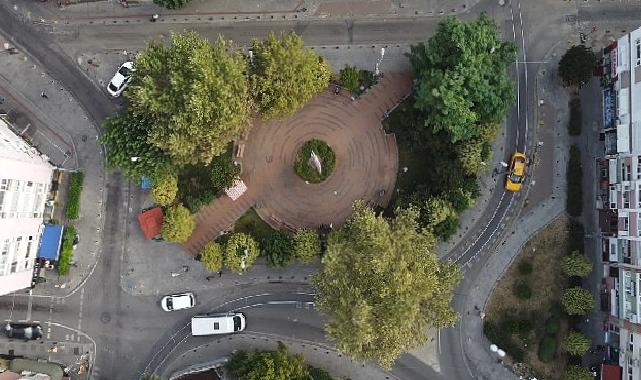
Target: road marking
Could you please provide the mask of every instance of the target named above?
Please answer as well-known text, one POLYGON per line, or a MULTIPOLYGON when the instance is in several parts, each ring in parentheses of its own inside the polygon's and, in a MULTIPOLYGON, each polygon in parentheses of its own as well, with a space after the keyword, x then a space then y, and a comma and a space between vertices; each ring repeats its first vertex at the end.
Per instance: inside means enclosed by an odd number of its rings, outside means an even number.
MULTIPOLYGON (((527 149, 528 125, 529 108, 528 101, 528 74, 527 65, 523 65, 524 69, 525 79, 524 83, 525 89, 525 129, 524 138, 523 153, 525 153, 527 149)), ((527 63, 526 48, 524 34, 524 28, 521 9, 521 4, 519 1, 518 6, 518 12, 520 25, 521 35, 522 49, 523 61, 527 63)), ((518 139, 517 141, 517 148, 518 146, 518 139)))
POLYGON ((50 302, 49 313, 49 317, 47 323, 47 339, 50 339, 51 332, 51 328, 52 322, 51 323, 53 310, 54 298, 51 298, 50 302))
POLYGON ((32 310, 33 300, 33 296, 32 298, 31 293, 30 291, 30 295, 28 299, 28 303, 27 314, 26 318, 27 320, 31 320, 32 310))
POLYGON ((84 300, 84 294, 85 290, 84 287, 83 287, 80 292, 80 301, 79 305, 78 322, 77 329, 80 330, 81 330, 82 322, 83 304, 84 300))

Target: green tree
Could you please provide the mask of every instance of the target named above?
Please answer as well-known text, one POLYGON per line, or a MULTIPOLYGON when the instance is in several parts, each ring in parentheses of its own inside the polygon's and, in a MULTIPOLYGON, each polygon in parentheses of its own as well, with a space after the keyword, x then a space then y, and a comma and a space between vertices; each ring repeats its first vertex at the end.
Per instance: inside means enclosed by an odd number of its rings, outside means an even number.
POLYGON ((318 235, 315 231, 308 229, 300 229, 295 232, 293 238, 295 255, 302 263, 311 263, 317 258, 318 258, 321 252, 321 243, 318 235))
POLYGON ((484 143, 480 140, 474 138, 473 140, 461 142, 456 145, 456 150, 457 156, 465 175, 477 175, 483 167, 483 158, 482 156, 484 143))
POLYGON ((214 241, 211 241, 204 245, 200 253, 200 260, 207 270, 211 272, 215 272, 220 270, 223 265, 223 250, 222 246, 218 243, 214 241))
POLYGON ((564 375, 563 380, 592 380, 595 378, 592 374, 587 368, 580 366, 575 365, 571 365, 566 368, 566 371, 564 375))
POLYGON ((562 297, 562 303, 568 315, 585 315, 595 307, 595 302, 589 290, 579 287, 571 287, 573 288, 566 289, 562 297))
POLYGON ((180 243, 186 242, 191 235, 195 226, 194 220, 189 210, 179 203, 170 206, 166 209, 162 229, 162 234, 164 239, 171 242, 180 243))
POLYGON ((434 237, 424 230, 419 230, 418 213, 415 209, 397 210, 395 219, 389 221, 357 201, 354 207, 354 214, 345 226, 331 234, 322 270, 314 276, 312 283, 316 291, 316 305, 327 316, 326 335, 335 342, 338 349, 359 360, 375 360, 388 369, 400 354, 426 342, 428 328, 450 326, 457 320, 457 313, 449 306, 453 290, 460 280, 459 268, 450 263, 440 263, 432 250, 435 243, 434 237))
POLYGON ((592 272, 593 266, 590 260, 585 256, 578 251, 574 251, 569 255, 563 257, 561 263, 561 269, 565 274, 569 276, 586 277, 592 272))
POLYGON ((234 272, 238 273, 242 273, 250 267, 259 255, 259 249, 258 244, 250 235, 243 233, 233 233, 225 245, 224 250, 224 262, 227 267, 234 272))
POLYGON ((278 267, 282 267, 288 264, 292 260, 294 253, 294 245, 291 237, 285 232, 279 230, 273 232, 262 242, 261 246, 267 256, 267 260, 270 265, 278 267))
POLYGON ((585 82, 589 81, 593 74, 596 63, 596 57, 591 48, 583 45, 574 45, 568 49, 559 62, 558 72, 565 86, 578 86, 585 82))
POLYGON ((566 337, 562 342, 561 345, 564 350, 570 354, 576 356, 581 356, 585 354, 591 346, 592 342, 587 336, 580 332, 576 331, 570 331, 566 337))
POLYGON ((171 174, 166 174, 161 177, 154 179, 154 183, 150 193, 152 197, 156 203, 162 206, 166 206, 172 203, 176 199, 176 195, 178 191, 178 181, 176 176, 171 174))
POLYGON ((122 111, 105 119, 102 124, 103 133, 99 141, 106 147, 106 156, 107 166, 113 168, 118 167, 131 180, 139 181, 141 177, 157 178, 173 171, 171 160, 160 148, 149 143, 147 139, 150 124, 143 116, 135 116, 125 111, 122 111))
POLYGON ((212 44, 194 32, 172 34, 170 47, 153 41, 138 55, 135 74, 126 94, 131 112, 149 121, 147 141, 167 153, 177 164, 200 163, 209 163, 213 157, 222 154, 227 148, 228 143, 248 129, 249 123, 248 90, 245 74, 247 64, 240 52, 221 38, 212 44))
POLYGON ((289 355, 287 348, 282 342, 278 342, 278 348, 274 351, 262 351, 256 350, 252 352, 240 351, 235 352, 225 366, 234 379, 241 380, 310 380, 310 375, 302 355, 289 355))
POLYGON ((425 202, 425 213, 426 225, 431 228, 433 228, 439 224, 445 221, 450 217, 454 215, 454 210, 450 202, 446 198, 439 196, 428 198, 425 202))
POLYGON ((211 170, 211 182, 216 189, 223 190, 232 186, 233 181, 240 173, 240 166, 235 164, 231 156, 231 150, 229 150, 224 154, 220 155, 213 158, 211 163, 209 166, 211 170))
POLYGON ((190 1, 191 0, 154 0, 154 4, 155 3, 168 9, 178 9, 183 7, 187 5, 190 1))
POLYGON ((271 32, 265 40, 252 40, 253 59, 250 69, 250 80, 253 97, 258 110, 264 118, 281 117, 291 114, 328 86, 331 76, 331 69, 322 57, 316 54, 310 49, 304 48, 302 39, 293 32, 288 34, 281 34, 279 39, 271 32))
POLYGON ((449 133, 452 142, 471 139, 483 134, 482 126, 493 123, 501 123, 514 98, 514 85, 507 73, 507 69, 515 60, 515 45, 509 42, 503 42, 494 21, 483 14, 476 21, 465 22, 453 17, 448 17, 440 23, 435 35, 431 37, 427 44, 422 43, 411 47, 410 60, 415 73, 416 93, 415 107, 422 111, 425 117, 425 124, 435 131, 445 130, 449 133))

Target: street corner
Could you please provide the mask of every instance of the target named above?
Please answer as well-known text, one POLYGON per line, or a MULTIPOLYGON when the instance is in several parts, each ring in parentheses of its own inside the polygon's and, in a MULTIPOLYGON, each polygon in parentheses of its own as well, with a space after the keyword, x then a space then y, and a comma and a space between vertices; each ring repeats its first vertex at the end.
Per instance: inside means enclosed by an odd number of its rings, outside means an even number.
POLYGON ((89 77, 96 87, 106 92, 107 85, 118 69, 121 64, 128 61, 134 61, 137 53, 136 51, 120 50, 105 50, 107 51, 89 52, 81 52, 76 54, 76 62, 85 74, 89 77))

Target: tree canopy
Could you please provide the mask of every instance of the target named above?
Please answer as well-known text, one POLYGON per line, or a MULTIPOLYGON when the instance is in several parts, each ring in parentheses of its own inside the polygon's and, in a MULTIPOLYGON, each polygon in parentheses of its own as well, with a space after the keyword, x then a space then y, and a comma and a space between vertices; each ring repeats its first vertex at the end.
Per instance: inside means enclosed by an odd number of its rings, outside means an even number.
POLYGON ((178 191, 177 178, 175 175, 169 174, 165 174, 167 175, 160 176, 154 179, 154 183, 150 193, 152 197, 156 203, 162 206, 166 206, 172 203, 176 199, 176 195, 178 191))
POLYGON ((590 371, 586 368, 581 366, 575 365, 571 365, 566 368, 566 371, 564 375, 563 380, 592 380, 595 378, 590 371))
POLYGON ((421 43, 411 47, 410 60, 415 73, 416 93, 416 101, 415 106, 425 114, 425 124, 435 131, 445 130, 449 133, 452 142, 471 139, 482 134, 481 128, 484 124, 501 122, 514 98, 514 83, 507 74, 507 69, 515 60, 516 49, 513 43, 501 41, 496 24, 488 16, 482 15, 476 21, 465 22, 453 17, 448 17, 440 23, 435 35, 431 37, 427 44, 421 43))
POLYGON ((258 243, 251 237, 253 236, 243 233, 233 233, 225 244, 224 251, 224 262, 227 267, 234 272, 238 273, 242 273, 251 266, 259 255, 259 250, 258 243))
POLYGON ((191 235, 194 229, 195 223, 190 211, 181 204, 174 204, 166 209, 162 229, 162 234, 164 239, 171 242, 182 243, 186 242, 191 235))
POLYGON ((138 55, 134 76, 126 94, 129 101, 129 109, 132 114, 148 121, 147 141, 167 153, 176 164, 199 163, 209 163, 214 156, 222 154, 230 141, 247 129, 249 124, 248 87, 245 75, 246 69, 245 59, 239 51, 220 38, 212 44, 194 32, 171 35, 171 44, 167 46, 153 41, 138 55))
POLYGON ((309 229, 298 229, 293 237, 294 247, 294 254, 302 263, 310 263, 320 256, 321 248, 321 242, 318 233, 309 229))
POLYGON ((281 117, 291 114, 328 86, 331 75, 331 69, 322 57, 316 54, 311 50, 304 47, 302 39, 293 32, 288 34, 282 33, 279 39, 271 32, 265 40, 253 39, 252 44, 253 58, 250 68, 250 82, 251 90, 257 110, 264 118, 281 117))
POLYGON ((138 181, 142 177, 156 178, 173 171, 173 167, 170 157, 163 152, 160 148, 151 144, 147 140, 149 123, 143 116, 137 117, 125 111, 122 111, 105 119, 102 125, 103 133, 100 139, 101 143, 105 145, 107 165, 112 168, 119 167, 128 178, 138 181))
POLYGON ((572 355, 577 356, 581 356, 585 354, 591 346, 592 342, 587 336, 580 332, 576 331, 570 331, 566 337, 562 342, 561 345, 565 351, 572 355))
POLYGON ((566 86, 578 86, 585 82, 589 81, 593 74, 596 63, 596 57, 591 48, 583 45, 574 45, 568 49, 559 62, 558 70, 559 75, 566 86))
POLYGON ((595 302, 590 291, 580 287, 571 287, 573 288, 566 289, 562 297, 562 303, 568 315, 584 315, 586 314, 595 307, 595 302))
POLYGON ((561 263, 561 269, 565 274, 569 276, 586 277, 592 272, 593 266, 590 260, 584 255, 579 252, 581 251, 574 251, 569 255, 563 257, 561 263))
POLYGON ((292 239, 286 232, 278 230, 273 232, 261 242, 261 247, 265 252, 269 264, 278 267, 282 267, 288 264, 292 260, 294 253, 294 247, 292 239))
POLYGON ((375 360, 388 369, 400 354, 426 342, 428 328, 450 326, 457 320, 457 314, 449 305, 453 290, 460 280, 460 273, 454 265, 447 263, 440 263, 432 251, 435 240, 429 233, 419 229, 417 211, 413 209, 397 210, 397 216, 390 222, 361 203, 355 203, 354 214, 345 226, 330 235, 323 268, 313 279, 313 285, 316 291, 316 305, 327 316, 326 333, 336 344, 339 350, 360 360, 375 360))
POLYGON ((223 265, 223 249, 221 245, 215 241, 211 241, 204 245, 200 253, 200 260, 207 270, 211 272, 215 272, 220 270, 223 265))

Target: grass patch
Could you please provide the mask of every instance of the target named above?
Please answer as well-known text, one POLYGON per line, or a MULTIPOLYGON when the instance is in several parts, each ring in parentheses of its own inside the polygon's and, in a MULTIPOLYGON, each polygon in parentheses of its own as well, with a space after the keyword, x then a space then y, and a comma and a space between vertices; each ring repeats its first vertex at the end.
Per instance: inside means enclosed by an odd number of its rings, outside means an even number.
POLYGON ((298 176, 311 183, 320 183, 330 176, 336 164, 336 157, 331 147, 321 140, 313 139, 304 143, 297 153, 295 165, 295 171, 298 176), (317 172, 319 171, 309 163, 312 152, 316 153, 321 163, 321 173, 317 172))
POLYGON ((82 172, 73 172, 70 177, 70 182, 67 200, 65 215, 68 220, 74 220, 79 217, 80 201, 81 192, 82 192, 84 176, 82 172))
POLYGON ((240 232, 249 234, 258 242, 265 240, 276 231, 268 224, 261 219, 253 208, 250 209, 237 220, 233 228, 234 232, 240 232))
POLYGON ((62 242, 62 246, 58 260, 57 269, 59 275, 65 275, 68 273, 70 264, 73 258, 73 241, 76 234, 76 228, 72 225, 65 226, 62 242))
POLYGON ((538 377, 555 380, 562 378, 566 362, 565 353, 558 351, 559 339, 567 329, 568 322, 565 316, 560 314, 560 300, 568 281, 561 271, 560 266, 561 259, 569 247, 570 218, 561 217, 536 234, 523 248, 511 266, 497 284, 493 292, 485 312, 484 331, 487 337, 506 351, 510 360, 526 363, 538 377), (525 282, 532 293, 530 298, 520 297, 516 288, 525 282), (530 274, 525 273, 524 267, 532 267, 530 274))
POLYGON ((581 134, 582 124, 582 114, 581 103, 580 98, 574 96, 569 102, 569 112, 570 110, 568 129, 569 135, 573 136, 577 136, 581 134))
POLYGON ((567 194, 566 209, 569 214, 574 217, 579 217, 582 213, 582 175, 581 152, 577 145, 572 145, 570 148, 570 155, 568 163, 567 180, 567 194))

